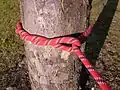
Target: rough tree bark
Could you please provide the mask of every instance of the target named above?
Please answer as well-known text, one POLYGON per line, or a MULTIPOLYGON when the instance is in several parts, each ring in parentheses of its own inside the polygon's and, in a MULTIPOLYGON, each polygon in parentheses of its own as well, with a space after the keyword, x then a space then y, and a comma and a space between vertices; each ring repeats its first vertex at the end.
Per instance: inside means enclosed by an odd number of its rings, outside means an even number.
MULTIPOLYGON (((51 38, 56 37, 78 33, 85 30, 87 21, 87 11, 88 1, 86 0, 21 0, 21 8, 23 23, 24 28, 30 33, 45 36, 51 38)), ((56 49, 56 48, 48 46, 43 47, 34 45, 29 42, 25 42, 25 47, 27 60, 26 61, 28 66, 29 74, 31 85, 32 90, 75 90, 79 89, 78 79, 80 75, 79 73, 80 71, 80 63, 77 56, 73 53, 71 53, 56 49)))

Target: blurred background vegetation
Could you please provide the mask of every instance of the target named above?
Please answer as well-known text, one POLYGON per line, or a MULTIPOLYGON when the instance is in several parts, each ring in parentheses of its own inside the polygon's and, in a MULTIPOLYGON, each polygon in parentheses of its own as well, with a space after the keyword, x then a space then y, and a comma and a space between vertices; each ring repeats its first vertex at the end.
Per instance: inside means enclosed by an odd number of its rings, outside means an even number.
POLYGON ((7 87, 15 87, 19 90, 30 90, 29 78, 28 77, 27 71, 23 62, 22 61, 24 57, 24 45, 23 43, 18 37, 15 33, 16 24, 20 18, 20 11, 19 4, 20 6, 19 0, 0 0, 0 90, 6 90, 7 87))
POLYGON ((16 64, 17 63, 23 59, 24 53, 23 44, 17 37, 16 39, 15 28, 17 22, 20 18, 19 2, 18 0, 0 0, 0 74, 3 71, 8 70, 10 68, 15 66, 16 64))

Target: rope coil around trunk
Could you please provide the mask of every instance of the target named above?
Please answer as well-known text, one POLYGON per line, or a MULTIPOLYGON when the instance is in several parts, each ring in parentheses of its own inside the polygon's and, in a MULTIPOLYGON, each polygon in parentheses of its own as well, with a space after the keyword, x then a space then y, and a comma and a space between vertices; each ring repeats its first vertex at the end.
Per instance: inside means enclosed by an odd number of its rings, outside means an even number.
MULTIPOLYGON (((109 86, 107 84, 102 78, 95 70, 89 61, 84 54, 80 49, 81 44, 82 40, 83 39, 67 36, 69 37, 57 37, 50 39, 52 38, 48 38, 41 36, 34 35, 30 34, 23 29, 22 23, 21 21, 17 23, 16 27, 17 27, 16 29, 16 33, 21 36, 19 37, 23 40, 32 42, 32 43, 37 45, 40 46, 44 46, 49 45, 47 46, 52 46, 59 49, 70 52, 75 52, 81 61, 84 65, 91 75, 95 80, 102 90, 111 90, 109 86), (69 44, 70 45, 65 45, 65 44, 69 44)), ((81 34, 81 37, 84 38, 90 34, 93 26, 91 25, 86 31, 81 34)))

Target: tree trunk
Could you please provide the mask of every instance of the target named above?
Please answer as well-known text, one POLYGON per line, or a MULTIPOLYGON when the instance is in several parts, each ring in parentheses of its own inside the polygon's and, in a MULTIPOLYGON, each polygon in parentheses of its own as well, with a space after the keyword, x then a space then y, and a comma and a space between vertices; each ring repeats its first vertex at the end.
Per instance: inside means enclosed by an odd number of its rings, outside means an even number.
MULTIPOLYGON (((21 8, 23 23, 24 28, 30 33, 33 34, 45 36, 51 38, 56 37, 78 33, 85 30, 86 26, 87 18, 87 9, 88 1, 86 0, 22 0, 21 3, 21 8)), ((26 61, 28 66, 29 74, 31 85, 32 90, 78 90, 79 88, 78 79, 80 75, 80 71, 81 65, 79 61, 77 56, 73 53, 66 52, 55 48, 50 46, 46 46, 44 47, 34 45, 32 44, 33 43, 25 42, 25 47, 27 60, 26 61)))

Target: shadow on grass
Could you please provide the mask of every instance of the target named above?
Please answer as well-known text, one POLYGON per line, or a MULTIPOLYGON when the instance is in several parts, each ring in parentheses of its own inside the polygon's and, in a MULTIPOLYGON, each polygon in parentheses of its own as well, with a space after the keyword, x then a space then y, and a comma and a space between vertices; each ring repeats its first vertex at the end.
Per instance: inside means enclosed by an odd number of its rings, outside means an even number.
MULTIPOLYGON (((108 0, 106 4, 103 9, 103 10, 100 14, 97 20, 94 25, 92 32, 92 34, 88 37, 85 48, 85 52, 86 56, 88 59, 89 60, 90 60, 93 65, 95 65, 100 52, 103 45, 105 41, 106 37, 108 34, 109 28, 111 24, 112 20, 116 10, 118 3, 119 0, 108 0)), ((79 82, 80 80, 80 85, 82 88, 82 90, 88 90, 86 89, 85 89, 85 85, 87 81, 88 79, 89 81, 89 73, 88 75, 84 66, 83 66, 82 70, 80 74, 81 74, 80 78, 79 82)), ((93 0, 90 0, 90 4, 92 1, 93 0)))

